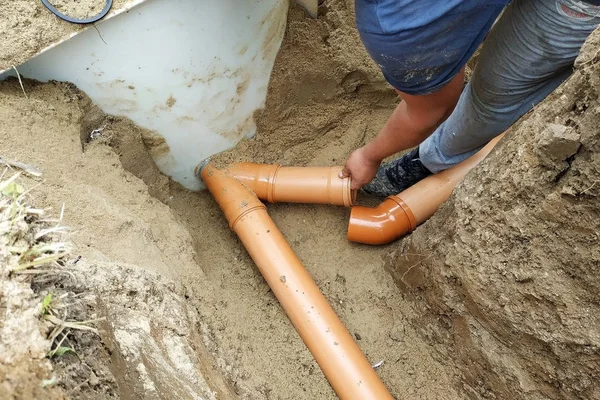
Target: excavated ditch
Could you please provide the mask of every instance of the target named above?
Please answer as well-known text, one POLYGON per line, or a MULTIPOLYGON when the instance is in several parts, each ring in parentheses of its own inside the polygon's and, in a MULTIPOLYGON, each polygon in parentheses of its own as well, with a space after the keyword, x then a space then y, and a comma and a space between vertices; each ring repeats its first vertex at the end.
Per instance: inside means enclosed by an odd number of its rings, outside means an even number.
MULTIPOLYGON (((100 337, 78 334, 71 337, 79 356, 68 355, 53 363, 60 387, 74 398, 163 398, 334 399, 335 395, 269 289, 208 193, 190 193, 158 172, 145 145, 155 136, 124 119, 105 115, 71 84, 25 82, 26 99, 16 79, 0 83, 0 148, 9 158, 37 166, 43 173, 42 179, 26 178, 28 184, 42 183, 34 193, 38 202, 59 211, 65 203, 65 224, 72 226, 73 256, 80 260, 72 268, 74 280, 62 283, 62 289, 90 296, 88 307, 80 313, 106 316, 100 337), (100 127, 102 131, 91 140, 90 133, 100 127)), ((579 70, 579 82, 554 95, 554 101, 536 111, 538 121, 518 128, 538 133, 509 142, 516 153, 531 148, 525 155, 538 154, 537 171, 558 170, 536 193, 537 201, 564 197, 566 205, 587 200, 565 232, 580 232, 585 221, 593 225, 589 236, 574 235, 570 246, 583 246, 574 278, 579 301, 549 303, 548 290, 559 291, 561 279, 537 288, 537 270, 548 268, 523 247, 534 240, 537 253, 547 251, 541 229, 514 238, 517 221, 498 218, 509 206, 493 197, 500 189, 523 194, 518 179, 499 179, 517 186, 508 188, 481 173, 472 175, 458 193, 466 200, 453 200, 408 240, 380 247, 354 245, 344 239, 349 211, 340 207, 305 205, 268 205, 269 213, 370 361, 384 363, 376 370, 396 398, 450 399, 473 398, 593 398, 598 395, 598 330, 575 323, 574 309, 597 309, 597 241, 592 240, 597 228, 596 183, 599 171, 593 150, 598 142, 593 123, 597 110, 597 63, 592 46, 579 70), (546 152, 556 148, 544 129, 530 128, 552 122, 577 128, 584 151, 565 164, 546 152), (506 254, 516 254, 506 262, 520 266, 509 286, 502 278, 504 259, 493 263, 491 279, 484 265, 496 255, 495 246, 506 254), (543 336, 553 328, 540 322, 550 315, 565 326, 558 337, 543 336), (501 296, 505 288, 523 300, 506 311, 510 300, 501 296), (464 210, 481 210, 496 226, 492 226, 464 210), (484 204, 480 185, 491 186, 484 204), (491 228, 505 244, 491 240, 491 228), (549 314, 536 314, 542 303, 549 314), (562 180, 559 194, 552 192, 562 180)), ((218 164, 237 161, 274 162, 290 165, 339 165, 352 150, 377 133, 398 101, 362 48, 353 24, 352 1, 332 0, 321 5, 319 20, 308 19, 301 8, 291 8, 284 42, 275 66, 265 109, 257 113, 258 136, 217 157, 218 164)), ((511 172, 499 172, 508 150, 499 150, 482 170, 508 178, 511 172)), ((545 214, 542 208, 529 223, 534 227, 545 214)), ((548 240, 548 246, 560 246, 557 240, 548 240)))

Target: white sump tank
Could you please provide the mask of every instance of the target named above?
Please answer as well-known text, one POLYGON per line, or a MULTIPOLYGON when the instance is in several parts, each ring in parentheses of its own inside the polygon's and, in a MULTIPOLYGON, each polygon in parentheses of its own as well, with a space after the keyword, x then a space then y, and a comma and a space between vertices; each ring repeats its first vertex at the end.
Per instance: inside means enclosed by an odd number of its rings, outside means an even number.
MULTIPOLYGON (((106 113, 126 117, 151 132, 145 141, 155 162, 161 171, 190 190, 199 190, 204 187, 194 174, 195 167, 206 158, 234 146, 244 137, 252 137, 256 131, 253 113, 264 106, 270 74, 285 31, 288 6, 288 0, 146 0, 138 1, 127 10, 104 19, 71 37, 46 49, 17 68, 21 76, 43 81, 54 80, 72 82, 83 91, 106 113)), ((9 69, 0 78, 16 73, 9 69)))

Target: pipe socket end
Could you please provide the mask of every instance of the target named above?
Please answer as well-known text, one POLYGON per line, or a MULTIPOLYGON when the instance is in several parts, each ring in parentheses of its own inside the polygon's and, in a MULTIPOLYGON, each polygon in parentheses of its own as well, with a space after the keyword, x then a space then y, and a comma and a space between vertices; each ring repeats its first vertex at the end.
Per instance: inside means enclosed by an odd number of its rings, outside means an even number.
POLYGON ((396 196, 390 196, 376 208, 372 208, 360 206, 356 206, 352 208, 347 233, 347 239, 352 242, 375 245, 387 244, 415 230, 416 228, 416 221, 412 212, 400 198, 396 196))
POLYGON ((211 160, 210 157, 205 159, 197 165, 194 171, 195 175, 201 180, 204 182, 204 180, 202 176, 202 174, 207 165, 209 164, 211 160))

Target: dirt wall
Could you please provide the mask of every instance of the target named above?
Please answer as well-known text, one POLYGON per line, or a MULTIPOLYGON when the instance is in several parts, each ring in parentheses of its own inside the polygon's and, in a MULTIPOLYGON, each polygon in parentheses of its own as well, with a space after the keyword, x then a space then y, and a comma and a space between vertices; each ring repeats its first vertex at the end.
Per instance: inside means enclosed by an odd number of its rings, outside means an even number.
POLYGON ((571 78, 513 129, 486 161, 468 176, 438 213, 406 240, 391 259, 390 268, 399 285, 423 314, 412 323, 420 328, 421 333, 463 376, 464 389, 471 398, 532 399, 596 399, 600 396, 600 136, 600 61, 597 56, 600 43, 600 31, 596 31, 585 46, 571 78))

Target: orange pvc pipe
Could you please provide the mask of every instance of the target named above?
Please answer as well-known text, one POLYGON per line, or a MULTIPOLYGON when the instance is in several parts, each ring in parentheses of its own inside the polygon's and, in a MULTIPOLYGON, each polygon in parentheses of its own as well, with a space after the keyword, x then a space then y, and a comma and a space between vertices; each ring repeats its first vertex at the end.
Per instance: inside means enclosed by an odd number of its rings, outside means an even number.
POLYGON ((419 225, 429 219, 450 196, 457 183, 461 181, 471 169, 481 162, 490 152, 504 135, 504 133, 491 141, 478 152, 466 160, 452 167, 424 179, 397 195, 390 196, 377 207, 373 208, 358 206, 352 208, 350 218, 347 235, 348 240, 353 242, 376 245, 389 243, 413 231, 419 225))
POLYGON ((259 199, 272 203, 283 202, 343 205, 347 207, 353 206, 357 193, 350 188, 351 184, 350 178, 341 179, 337 176, 343 167, 284 167, 277 165, 250 163, 231 164, 227 169, 227 173, 241 182, 256 194, 259 199))
POLYGON ((368 361, 350 335, 268 214, 265 207, 252 192, 234 178, 208 164, 202 170, 201 175, 204 182, 222 209, 231 227, 241 240, 304 342, 315 358, 337 395, 344 400, 389 400, 393 399, 368 361))

